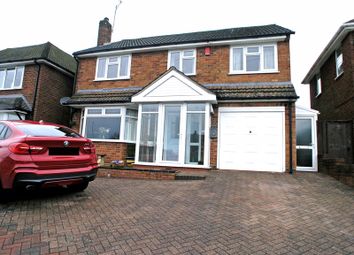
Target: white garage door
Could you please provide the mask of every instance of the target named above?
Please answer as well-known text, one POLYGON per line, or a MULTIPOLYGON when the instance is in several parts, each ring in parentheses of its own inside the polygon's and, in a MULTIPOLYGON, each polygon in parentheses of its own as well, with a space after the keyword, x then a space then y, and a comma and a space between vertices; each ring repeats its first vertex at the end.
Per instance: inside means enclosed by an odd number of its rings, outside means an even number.
POLYGON ((241 108, 219 108, 219 150, 218 165, 220 169, 241 170, 269 171, 276 172, 284 172, 285 168, 285 158, 284 154, 285 150, 284 131, 285 131, 284 118, 284 107, 246 107, 241 108))

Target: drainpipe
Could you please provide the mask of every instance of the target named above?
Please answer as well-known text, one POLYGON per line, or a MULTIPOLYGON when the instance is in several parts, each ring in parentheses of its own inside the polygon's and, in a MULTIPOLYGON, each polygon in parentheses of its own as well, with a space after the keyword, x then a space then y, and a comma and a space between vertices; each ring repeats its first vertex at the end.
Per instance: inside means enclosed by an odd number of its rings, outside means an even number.
MULTIPOLYGON (((76 70, 74 77, 72 92, 70 96, 74 95, 76 90, 76 86, 77 78, 79 67, 79 61, 77 57, 75 55, 74 58, 77 63, 76 70)), ((69 123, 68 123, 71 129, 72 125, 73 111, 73 108, 69 106, 69 123)))
POLYGON ((39 83, 40 72, 41 70, 41 66, 37 61, 37 59, 34 60, 35 63, 38 67, 37 77, 36 80, 35 91, 33 100, 32 109, 31 119, 33 120, 35 111, 36 104, 38 91, 39 83))
POLYGON ((289 149, 290 157, 290 166, 289 173, 292 174, 293 174, 293 145, 292 138, 293 140, 292 127, 292 111, 291 102, 288 103, 288 107, 289 113, 288 111, 289 123, 289 143, 290 151, 289 149))

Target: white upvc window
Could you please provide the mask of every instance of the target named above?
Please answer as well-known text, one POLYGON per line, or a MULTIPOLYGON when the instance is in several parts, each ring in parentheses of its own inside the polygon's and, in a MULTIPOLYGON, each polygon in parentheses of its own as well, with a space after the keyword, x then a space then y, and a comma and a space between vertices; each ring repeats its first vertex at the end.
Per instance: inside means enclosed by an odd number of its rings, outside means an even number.
POLYGON ((20 66, 16 67, 3 69, 0 69, 0 90, 4 90, 21 89, 22 87, 23 80, 24 74, 24 66, 20 66))
POLYGON ((137 120, 137 109, 128 109, 125 107, 87 107, 84 111, 83 124, 82 131, 82 135, 94 141, 131 142, 135 142, 136 138, 137 120))
POLYGON ((131 59, 131 55, 123 55, 119 56, 114 56, 98 58, 97 60, 96 69, 96 80, 108 80, 125 79, 129 79, 130 77, 131 59))
POLYGON ((209 149, 210 103, 161 103, 159 104, 143 104, 139 106, 139 110, 138 133, 136 151, 136 161, 138 164, 153 165, 201 167, 209 167, 209 149))
POLYGON ((265 73, 278 72, 278 67, 277 44, 268 44, 266 45, 258 45, 238 46, 230 47, 230 73, 233 74, 256 73, 265 73))
POLYGON ((317 98, 322 92, 322 84, 320 75, 319 74, 316 78, 316 90, 315 92, 317 98))
POLYGON ((168 56, 168 68, 172 67, 173 66, 177 68, 180 71, 187 75, 195 75, 196 73, 196 50, 194 49, 186 49, 188 50, 183 50, 169 51, 168 56))
POLYGON ((343 66, 343 56, 342 49, 340 48, 335 51, 336 73, 337 77, 341 75, 344 71, 343 66))

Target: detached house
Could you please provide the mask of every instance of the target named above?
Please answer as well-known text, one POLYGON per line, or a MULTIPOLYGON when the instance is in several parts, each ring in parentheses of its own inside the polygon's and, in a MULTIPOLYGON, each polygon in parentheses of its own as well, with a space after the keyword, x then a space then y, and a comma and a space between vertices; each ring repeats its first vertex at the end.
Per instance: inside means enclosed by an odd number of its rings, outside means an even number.
POLYGON ((354 126, 354 19, 343 24, 334 35, 313 65, 302 82, 304 84, 310 84, 311 107, 319 111, 320 113, 318 121, 318 146, 320 158, 340 158, 349 164, 353 164, 354 154, 353 148, 354 140, 353 130, 354 126))
POLYGON ((0 51, 0 120, 16 119, 41 120, 68 125, 70 118, 70 111, 60 105, 60 98, 72 95, 73 83, 77 65, 75 59, 49 42, 43 44, 23 47, 5 49, 0 51))
POLYGON ((277 25, 258 26, 179 34, 124 40, 110 43, 111 26, 107 18, 100 22, 98 46, 73 53, 79 61, 75 93, 71 98, 62 99, 62 104, 73 108, 73 126, 96 143, 98 154, 106 154, 106 161, 123 159, 128 156, 134 156, 136 169, 179 169, 184 168, 246 170, 288 172, 296 168, 295 102, 297 98, 290 76, 290 61, 289 42, 292 31, 277 25))

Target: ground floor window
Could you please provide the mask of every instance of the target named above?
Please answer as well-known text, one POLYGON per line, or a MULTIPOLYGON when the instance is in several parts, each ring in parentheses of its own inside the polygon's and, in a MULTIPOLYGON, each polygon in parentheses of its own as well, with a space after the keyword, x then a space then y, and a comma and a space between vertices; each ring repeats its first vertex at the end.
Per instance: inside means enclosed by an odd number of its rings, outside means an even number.
POLYGON ((21 112, 18 112, 12 111, 10 112, 0 112, 0 120, 25 120, 25 114, 21 112))
POLYGON ((89 107, 85 108, 83 122, 83 126, 82 131, 84 136, 93 140, 100 141, 122 141, 135 142, 136 138, 137 113, 137 109, 128 109, 125 107, 89 107))
POLYGON ((206 148, 209 142, 206 128, 209 124, 209 110, 210 105, 205 103, 184 103, 182 104, 146 104, 140 105, 139 112, 140 119, 137 143, 138 143, 137 152, 137 156, 138 162, 143 163, 169 164, 178 165, 198 165, 207 166, 206 155, 208 152, 209 148, 206 148))

